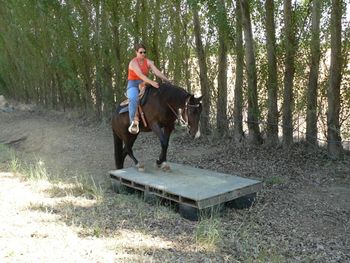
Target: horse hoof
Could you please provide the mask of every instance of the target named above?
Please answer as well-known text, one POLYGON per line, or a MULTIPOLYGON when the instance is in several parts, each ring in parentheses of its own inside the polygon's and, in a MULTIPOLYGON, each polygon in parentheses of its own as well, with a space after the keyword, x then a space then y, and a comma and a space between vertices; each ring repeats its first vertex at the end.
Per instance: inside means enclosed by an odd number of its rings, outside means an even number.
POLYGON ((167 172, 171 171, 171 169, 169 165, 170 164, 168 164, 165 162, 164 161, 161 165, 161 169, 165 172, 167 172))
POLYGON ((142 164, 137 164, 136 166, 139 172, 145 172, 145 166, 142 164))

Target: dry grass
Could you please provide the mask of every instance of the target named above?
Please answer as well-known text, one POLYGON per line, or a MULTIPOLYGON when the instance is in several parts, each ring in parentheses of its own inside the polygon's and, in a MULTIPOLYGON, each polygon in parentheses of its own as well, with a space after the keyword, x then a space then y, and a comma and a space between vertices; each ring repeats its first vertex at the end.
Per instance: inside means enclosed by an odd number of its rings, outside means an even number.
MULTIPOLYGON (((2 220, 1 225, 6 225, 11 232, 10 236, 0 236, 0 243, 2 250, 0 256, 1 262, 25 262, 25 258, 33 260, 56 262, 66 261, 73 262, 173 262, 169 254, 174 246, 172 241, 152 235, 149 230, 150 218, 150 212, 156 221, 160 222, 165 220, 176 221, 181 218, 171 209, 162 205, 159 200, 152 204, 152 209, 144 203, 142 196, 126 194, 107 196, 100 185, 91 177, 77 174, 68 182, 59 181, 59 176, 51 174, 44 162, 38 160, 33 162, 23 161, 13 154, 10 158, 2 158, 0 162, 10 171, 4 179, 5 173, 0 173, 0 178, 6 181, 10 178, 12 183, 16 182, 9 191, 14 193, 12 205, 7 208, 0 208, 7 213, 2 213, 8 220, 16 213, 16 219, 12 222, 2 220), (46 246, 57 247, 57 252, 46 248, 46 246), (12 241, 14 237, 18 242, 18 247, 12 241), (123 213, 118 213, 118 209, 124 209, 123 213), (159 250, 167 252, 160 255, 159 250), (137 229, 131 226, 133 221, 137 229), (62 258, 61 253, 67 254, 62 258)), ((9 148, 1 146, 1 153, 9 148)))
MULTIPOLYGON (((0 178, 6 182, 9 178, 12 183, 16 182, 9 191, 14 193, 12 206, 0 209, 8 212, 2 214, 6 219, 5 223, 3 219, 1 224, 7 226, 8 234, 0 235, 0 244, 2 248, 0 258, 2 262, 26 262, 25 258, 42 262, 62 262, 61 260, 68 262, 152 262, 156 251, 171 248, 173 243, 148 234, 146 230, 137 231, 120 228, 113 231, 106 229, 102 211, 110 209, 105 202, 102 188, 93 178, 82 175, 77 175, 68 183, 58 182, 58 177, 49 173, 44 163, 40 161, 32 163, 24 162, 14 156, 5 161, 10 173, 0 173, 0 178), (57 248, 57 253, 45 246, 53 246, 57 248), (12 223, 9 219, 16 213, 16 218, 12 223), (17 247, 12 238, 16 239, 21 248, 17 247), (67 256, 59 255, 63 253, 67 256)), ((142 198, 134 195, 121 195, 112 201, 120 207, 133 207, 135 212, 134 219, 140 222, 144 222, 149 212, 145 206, 142 198)), ((154 213, 157 219, 164 220, 174 217, 174 213, 159 205, 154 213)), ((125 220, 118 216, 114 215, 114 220, 125 220)), ((1 153, 8 148, 1 146, 1 153)), ((4 157, 0 161, 4 163, 4 157)))
POLYGON ((36 182, 45 181, 50 182, 51 187, 48 191, 51 195, 56 196, 82 196, 91 199, 100 200, 103 196, 103 191, 101 187, 95 180, 92 176, 88 176, 81 174, 77 174, 72 178, 71 182, 65 183, 61 183, 59 176, 49 173, 45 164, 42 160, 38 159, 33 162, 24 162, 20 161, 16 155, 11 151, 11 158, 7 165, 9 170, 13 173, 21 177, 26 180, 36 182))
POLYGON ((96 183, 95 179, 91 176, 85 176, 81 174, 78 174, 78 175, 74 177, 75 183, 75 187, 73 190, 74 195, 80 195, 89 198, 97 200, 101 200, 103 197, 103 191, 100 185, 96 183))

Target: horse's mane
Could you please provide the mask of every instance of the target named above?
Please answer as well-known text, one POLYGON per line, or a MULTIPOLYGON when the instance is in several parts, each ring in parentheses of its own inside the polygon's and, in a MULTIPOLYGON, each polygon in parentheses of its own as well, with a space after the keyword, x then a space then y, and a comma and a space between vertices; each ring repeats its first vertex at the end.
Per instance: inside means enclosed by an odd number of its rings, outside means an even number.
POLYGON ((165 102, 177 105, 181 104, 185 102, 187 97, 191 95, 186 91, 186 90, 182 88, 169 83, 161 83, 159 87, 159 97, 165 102))
POLYGON ((189 93, 186 90, 178 86, 172 84, 168 82, 162 82, 164 83, 160 83, 160 88, 163 89, 167 89, 174 90, 176 92, 189 93))

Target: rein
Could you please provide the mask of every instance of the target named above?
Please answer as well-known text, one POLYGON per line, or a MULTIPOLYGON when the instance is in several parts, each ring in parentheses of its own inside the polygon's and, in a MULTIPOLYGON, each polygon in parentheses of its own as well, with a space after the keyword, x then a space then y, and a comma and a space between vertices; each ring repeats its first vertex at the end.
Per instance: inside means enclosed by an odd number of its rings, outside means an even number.
MULTIPOLYGON (((178 113, 177 115, 177 113, 171 105, 167 103, 167 104, 170 109, 174 114, 179 121, 180 122, 184 125, 188 126, 188 123, 184 120, 183 119, 178 113)), ((187 112, 186 113, 187 115, 187 112)))

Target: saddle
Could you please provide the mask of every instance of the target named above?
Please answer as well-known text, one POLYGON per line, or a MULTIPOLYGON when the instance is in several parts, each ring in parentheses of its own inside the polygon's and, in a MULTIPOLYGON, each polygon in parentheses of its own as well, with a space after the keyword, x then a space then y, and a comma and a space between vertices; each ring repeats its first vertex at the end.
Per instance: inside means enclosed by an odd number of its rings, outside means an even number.
MULTIPOLYGON (((143 82, 139 84, 139 91, 138 100, 140 105, 143 106, 145 104, 147 96, 149 92, 149 87, 147 87, 145 86, 145 82, 143 82)), ((127 106, 129 103, 129 99, 126 99, 120 103, 120 106, 123 107, 127 106)))

